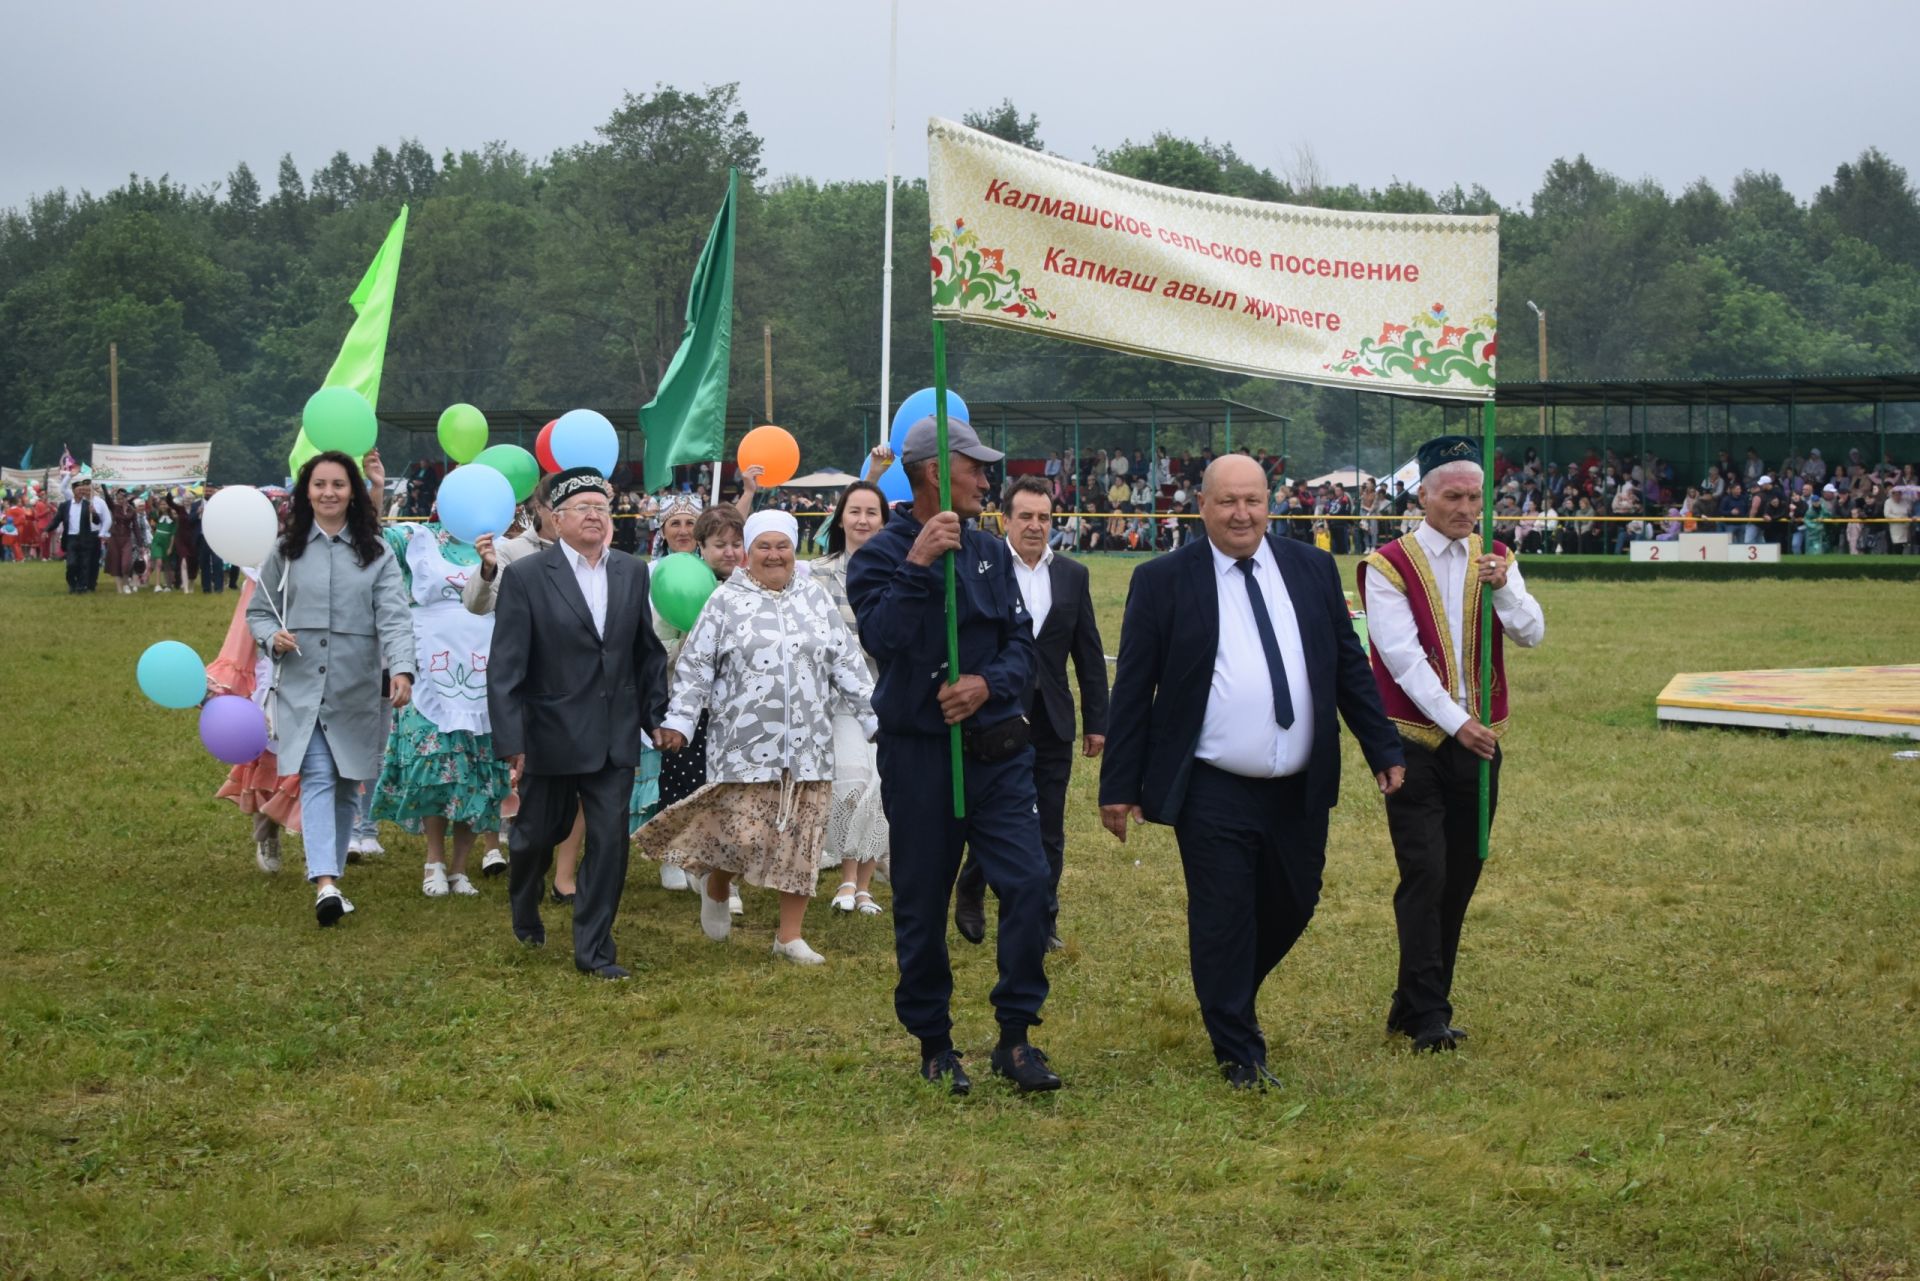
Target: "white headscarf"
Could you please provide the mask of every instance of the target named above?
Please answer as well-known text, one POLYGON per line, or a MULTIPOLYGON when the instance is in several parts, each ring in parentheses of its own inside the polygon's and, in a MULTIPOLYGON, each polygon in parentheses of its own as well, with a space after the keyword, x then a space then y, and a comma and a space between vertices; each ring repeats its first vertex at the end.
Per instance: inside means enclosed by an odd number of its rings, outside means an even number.
POLYGON ((754 512, 744 523, 743 538, 743 547, 750 550, 758 536, 772 531, 785 534, 793 547, 797 550, 799 542, 797 520, 788 512, 768 509, 754 512))

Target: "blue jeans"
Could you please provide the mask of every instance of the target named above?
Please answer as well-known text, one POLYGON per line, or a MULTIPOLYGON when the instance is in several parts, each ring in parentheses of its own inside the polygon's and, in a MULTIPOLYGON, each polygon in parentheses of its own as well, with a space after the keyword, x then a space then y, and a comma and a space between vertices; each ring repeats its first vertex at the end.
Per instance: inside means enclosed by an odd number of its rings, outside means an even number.
POLYGON ((1797 555, 1805 554, 1806 538, 1806 533, 1804 529, 1799 529, 1792 532, 1790 543, 1790 554, 1797 555))
POLYGON ((308 880, 324 876, 339 877, 344 869, 348 843, 354 819, 357 782, 340 777, 324 734, 316 725, 300 768, 300 813, 308 880))

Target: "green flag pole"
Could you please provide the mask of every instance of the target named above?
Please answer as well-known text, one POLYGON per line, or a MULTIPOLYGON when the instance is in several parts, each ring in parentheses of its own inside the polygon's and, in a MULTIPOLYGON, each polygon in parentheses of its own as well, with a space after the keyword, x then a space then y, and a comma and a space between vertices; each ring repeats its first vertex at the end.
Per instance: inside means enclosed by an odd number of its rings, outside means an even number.
MULTIPOLYGON (((1482 408, 1483 462, 1483 482, 1482 543, 1483 555, 1493 554, 1493 532, 1495 453, 1495 405, 1490 398, 1482 408)), ((1481 724, 1491 727, 1492 722, 1492 634, 1494 607, 1492 590, 1481 590, 1480 595, 1480 664, 1479 683, 1481 724)), ((1491 761, 1483 759, 1479 764, 1478 787, 1478 857, 1483 862, 1489 858, 1491 803, 1491 761)))
MULTIPOLYGON (((944 324, 937 319, 933 321, 933 353, 938 462, 941 510, 952 511, 951 472, 948 447, 947 381, 944 324)), ((943 557, 946 608, 947 682, 955 685, 959 678, 958 624, 956 598, 956 572, 954 555, 950 550, 943 557)), ((950 725, 950 752, 954 818, 966 817, 962 753, 962 731, 958 724, 950 725)))

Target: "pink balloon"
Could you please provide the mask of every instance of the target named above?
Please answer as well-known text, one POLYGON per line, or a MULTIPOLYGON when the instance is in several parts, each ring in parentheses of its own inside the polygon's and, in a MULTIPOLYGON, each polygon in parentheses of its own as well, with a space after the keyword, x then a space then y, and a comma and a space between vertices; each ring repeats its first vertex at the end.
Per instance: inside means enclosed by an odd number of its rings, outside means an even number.
POLYGON ((218 759, 231 765, 246 764, 256 759, 268 746, 267 726, 261 709, 248 699, 235 695, 221 695, 208 700, 202 707, 199 725, 200 738, 207 750, 218 759))

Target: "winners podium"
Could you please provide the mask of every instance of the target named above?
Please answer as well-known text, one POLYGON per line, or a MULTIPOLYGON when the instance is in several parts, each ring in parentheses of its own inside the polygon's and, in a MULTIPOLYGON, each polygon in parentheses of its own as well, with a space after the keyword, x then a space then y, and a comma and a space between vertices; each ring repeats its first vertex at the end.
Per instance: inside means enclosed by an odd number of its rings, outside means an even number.
POLYGON ((1640 541, 1629 544, 1630 560, 1636 563, 1694 563, 1778 564, 1781 553, 1780 545, 1771 543, 1735 544, 1728 532, 1683 533, 1673 542, 1640 541))

